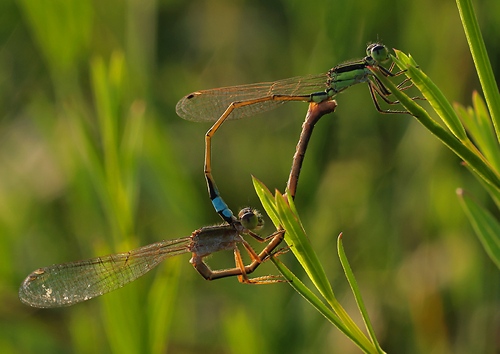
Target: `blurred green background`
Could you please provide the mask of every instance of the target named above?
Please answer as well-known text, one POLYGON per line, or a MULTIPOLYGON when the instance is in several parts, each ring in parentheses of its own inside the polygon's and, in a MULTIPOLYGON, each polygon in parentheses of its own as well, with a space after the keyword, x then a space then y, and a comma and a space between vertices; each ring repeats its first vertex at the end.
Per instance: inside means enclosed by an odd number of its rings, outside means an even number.
MULTIPOLYGON (((199 227, 220 222, 208 199, 203 174, 204 134, 210 125, 181 120, 175 113, 175 104, 182 96, 194 90, 320 73, 343 61, 363 57, 367 42, 381 40, 387 45, 411 53, 450 100, 470 105, 472 90, 480 89, 454 1, 373 1, 369 2, 246 0, 165 1, 143 0, 116 1, 20 0, 0 3, 0 298, 0 347, 3 353, 161 353, 356 353, 360 351, 286 284, 259 286, 240 285, 234 277, 208 283, 192 269, 187 255, 168 260, 156 270, 121 290, 70 308, 47 310, 32 309, 20 303, 17 296, 18 286, 31 271, 39 267, 122 251, 162 239, 186 236, 199 227)), ((336 238, 340 232, 382 346, 388 353, 499 353, 500 293, 498 270, 487 257, 458 204, 455 189, 461 186, 488 202, 480 186, 455 156, 408 115, 381 115, 374 109, 366 86, 359 85, 338 96, 338 110, 318 123, 304 164, 296 201, 304 226, 327 271, 339 300, 355 317, 356 307, 336 257, 336 238)), ((222 194, 234 211, 244 205, 260 207, 249 176, 254 174, 270 188, 283 190, 307 104, 291 103, 267 114, 225 124, 214 139, 213 172, 222 194)), ((500 48, 498 41, 500 2, 476 1, 476 8, 494 69, 498 67, 500 48)), ((231 252, 209 259, 214 268, 232 265, 231 252)), ((258 275, 277 273, 270 262, 259 269, 258 275)), ((293 268, 294 262, 287 254, 282 259, 293 268)))

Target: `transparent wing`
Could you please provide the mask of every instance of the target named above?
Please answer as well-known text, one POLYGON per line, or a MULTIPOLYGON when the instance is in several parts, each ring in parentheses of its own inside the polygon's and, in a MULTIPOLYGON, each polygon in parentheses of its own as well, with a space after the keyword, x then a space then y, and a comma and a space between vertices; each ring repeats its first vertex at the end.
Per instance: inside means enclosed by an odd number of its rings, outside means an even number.
POLYGON ((119 288, 143 275, 155 267, 166 258, 172 256, 189 252, 188 248, 191 241, 189 237, 172 240, 161 241, 128 252, 63 264, 54 265, 44 268, 37 269, 26 278, 19 289, 19 296, 22 302, 30 306, 43 308, 67 306, 99 296, 119 288))
MULTIPOLYGON (((307 95, 317 92, 324 91, 327 87, 327 73, 324 74, 290 78, 277 81, 227 87, 198 91, 192 93, 182 98, 176 105, 176 111, 179 116, 184 119, 194 121, 216 121, 228 107, 232 102, 249 101, 256 99, 273 95, 288 95, 292 96, 307 95)), ((275 108, 285 102, 281 101, 268 101, 238 108, 226 119, 238 119, 255 115, 275 108)))

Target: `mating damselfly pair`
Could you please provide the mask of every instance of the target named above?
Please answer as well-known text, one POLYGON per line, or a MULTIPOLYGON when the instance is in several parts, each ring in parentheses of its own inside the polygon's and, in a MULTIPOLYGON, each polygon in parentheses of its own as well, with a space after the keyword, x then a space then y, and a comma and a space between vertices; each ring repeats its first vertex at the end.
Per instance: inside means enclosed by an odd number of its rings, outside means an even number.
MULTIPOLYGON (((391 101, 388 97, 391 93, 372 72, 370 68, 377 68, 383 75, 393 77, 403 72, 392 73, 393 63, 388 69, 381 65, 390 62, 389 51, 385 45, 378 43, 374 43, 367 46, 366 56, 362 59, 341 64, 334 67, 322 74, 290 78, 272 82, 258 83, 198 91, 191 93, 180 100, 176 107, 177 114, 186 120, 215 122, 205 135, 205 158, 204 171, 211 200, 215 209, 226 222, 230 223, 235 217, 221 197, 211 172, 211 140, 216 132, 226 120, 237 119, 248 117, 273 109, 286 102, 297 101, 316 103, 332 100, 336 95, 350 87, 360 83, 367 83, 373 101, 377 110, 383 113, 409 113, 405 111, 383 110, 378 103, 377 96, 382 98, 388 104, 397 104, 397 101, 391 101)), ((410 85, 405 86, 406 79, 398 85, 398 89, 407 89, 410 85)))
MULTIPOLYGON (((55 307, 72 305, 109 292, 133 281, 155 267, 167 257, 192 252, 191 263, 204 278, 209 280, 236 275, 242 283, 272 283, 281 281, 272 276, 249 279, 247 275, 254 271, 260 264, 269 258, 283 239, 284 231, 280 230, 263 239, 254 232, 262 226, 262 218, 255 210, 248 208, 242 210, 236 218, 222 198, 211 173, 211 139, 225 120, 249 117, 291 101, 301 101, 326 106, 326 110, 310 111, 312 126, 321 116, 334 110, 336 105, 333 99, 337 94, 358 83, 367 83, 376 109, 385 113, 408 113, 404 111, 382 110, 377 100, 377 95, 389 104, 396 104, 388 98, 391 93, 370 70, 376 67, 383 75, 393 77, 400 73, 392 73, 393 65, 386 69, 383 65, 390 60, 388 49, 383 44, 375 43, 367 47, 367 56, 362 59, 338 65, 321 75, 298 77, 272 82, 237 86, 193 92, 181 99, 177 105, 177 112, 182 118, 197 121, 216 121, 205 136, 205 156, 204 171, 212 204, 225 223, 218 226, 203 227, 195 231, 188 237, 154 243, 129 252, 51 266, 34 270, 20 286, 19 296, 24 303, 36 307, 55 307), (234 268, 212 271, 204 261, 204 257, 221 250, 233 250, 236 264, 234 268), (261 242, 269 242, 261 253, 255 252, 245 239, 243 235, 249 235, 261 242), (249 265, 244 264, 238 246, 241 242, 253 262, 249 265)), ((312 130, 311 125, 309 130, 303 129, 294 159, 288 185, 294 197, 302 162, 312 130)), ((405 80, 398 85, 398 89, 406 89, 405 80)))

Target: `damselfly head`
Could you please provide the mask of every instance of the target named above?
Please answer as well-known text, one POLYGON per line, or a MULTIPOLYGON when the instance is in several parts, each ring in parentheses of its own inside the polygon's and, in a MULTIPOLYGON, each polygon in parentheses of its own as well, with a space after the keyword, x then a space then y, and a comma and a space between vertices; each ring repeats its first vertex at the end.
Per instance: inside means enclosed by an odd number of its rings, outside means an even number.
POLYGON ((373 58, 374 61, 380 63, 384 63, 390 60, 389 52, 388 48, 384 45, 380 43, 373 43, 369 45, 368 46, 366 52, 369 57, 373 58))
POLYGON ((262 214, 258 210, 248 207, 241 209, 238 214, 238 218, 242 226, 249 230, 257 230, 261 229, 264 225, 264 220, 262 214))

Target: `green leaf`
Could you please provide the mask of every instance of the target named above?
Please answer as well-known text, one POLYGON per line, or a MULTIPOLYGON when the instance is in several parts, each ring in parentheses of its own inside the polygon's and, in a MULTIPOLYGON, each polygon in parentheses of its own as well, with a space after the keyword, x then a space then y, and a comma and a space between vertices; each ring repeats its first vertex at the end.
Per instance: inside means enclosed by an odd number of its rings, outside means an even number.
POLYGON ((291 286, 307 301, 315 308, 326 318, 341 331, 350 337, 353 335, 344 325, 340 320, 338 316, 330 309, 303 283, 288 269, 284 263, 280 261, 277 257, 272 257, 271 259, 281 273, 291 286))
POLYGON ((259 180, 253 176, 252 177, 253 185, 260 200, 267 214, 271 219, 276 228, 279 229, 281 225, 276 206, 274 202, 274 197, 266 186, 259 180))
POLYGON ((308 276, 321 294, 329 303, 336 302, 336 300, 330 284, 322 266, 307 237, 297 215, 292 210, 296 210, 292 198, 285 199, 279 192, 273 197, 265 185, 253 176, 253 182, 257 193, 265 210, 277 228, 283 227, 286 231, 285 240, 293 253, 306 272, 308 276))
POLYGON ((482 88, 495 129, 497 138, 499 141, 500 133, 500 94, 486 48, 471 0, 456 0, 461 20, 471 52, 482 88))
MULTIPOLYGON (((459 140, 431 118, 429 114, 418 104, 402 91, 400 91, 392 81, 384 75, 376 67, 371 69, 376 76, 391 92, 399 101, 417 120, 466 163, 488 183, 500 190, 500 176, 491 168, 489 164, 470 141, 459 140)), ((401 69, 409 69, 406 65, 413 61, 408 57, 402 54, 397 58, 393 59, 401 69)))
POLYGON ((393 58, 394 60, 401 68, 406 70, 406 74, 411 80, 413 84, 417 87, 451 132, 461 141, 466 144, 467 144, 469 140, 463 126, 453 108, 439 88, 435 85, 425 73, 418 68, 418 66, 413 59, 400 51, 395 50, 397 58, 393 58))
POLYGON ((275 198, 278 214, 283 227, 286 231, 286 239, 291 248, 291 250, 315 286, 325 299, 331 304, 337 302, 332 289, 325 272, 320 262, 309 241, 301 224, 298 220, 298 216, 293 213, 285 198, 277 191, 275 198))
POLYGON ((473 93, 473 108, 470 107, 466 108, 458 104, 455 104, 455 109, 460 117, 470 135, 487 160, 497 172, 500 170, 500 147, 496 138, 494 129, 486 106, 482 98, 475 90, 473 93))
POLYGON ((470 196, 461 189, 457 189, 457 193, 464 209, 475 231, 485 250, 494 263, 500 268, 500 225, 496 219, 485 209, 477 204, 470 196))
POLYGON ((361 348, 365 353, 375 353, 376 351, 372 344, 368 342, 365 336, 355 335, 340 319, 336 314, 332 311, 303 283, 276 257, 271 258, 271 259, 281 273, 293 288, 320 313, 343 333, 361 348))
POLYGON ((347 258, 343 245, 342 238, 342 234, 339 234, 337 245, 339 257, 347 279, 353 293, 364 322, 369 334, 372 341, 376 347, 379 353, 384 353, 378 342, 376 336, 374 329, 369 318, 368 312, 362 298, 360 290, 347 258))
MULTIPOLYGON (((273 199, 272 195, 265 185, 253 176, 254 186, 264 208, 277 227, 285 229, 285 239, 292 252, 299 262, 312 282, 331 307, 343 326, 336 326, 362 348, 365 352, 376 353, 378 352, 373 343, 370 342, 341 305, 335 297, 331 286, 324 270, 316 254, 313 249, 296 212, 296 208, 292 198, 284 196, 277 191, 273 199)), ((282 263, 277 261, 273 256, 273 261, 283 275, 299 293, 333 323, 337 322, 336 318, 332 316, 331 312, 325 311, 324 304, 289 271, 282 263)))
POLYGON ((490 196, 493 200, 498 208, 500 209, 500 190, 499 190, 490 184, 486 183, 483 178, 482 179, 480 175, 478 175, 476 171, 472 169, 466 164, 464 164, 467 169, 471 172, 474 177, 476 177, 479 182, 486 189, 490 196))

